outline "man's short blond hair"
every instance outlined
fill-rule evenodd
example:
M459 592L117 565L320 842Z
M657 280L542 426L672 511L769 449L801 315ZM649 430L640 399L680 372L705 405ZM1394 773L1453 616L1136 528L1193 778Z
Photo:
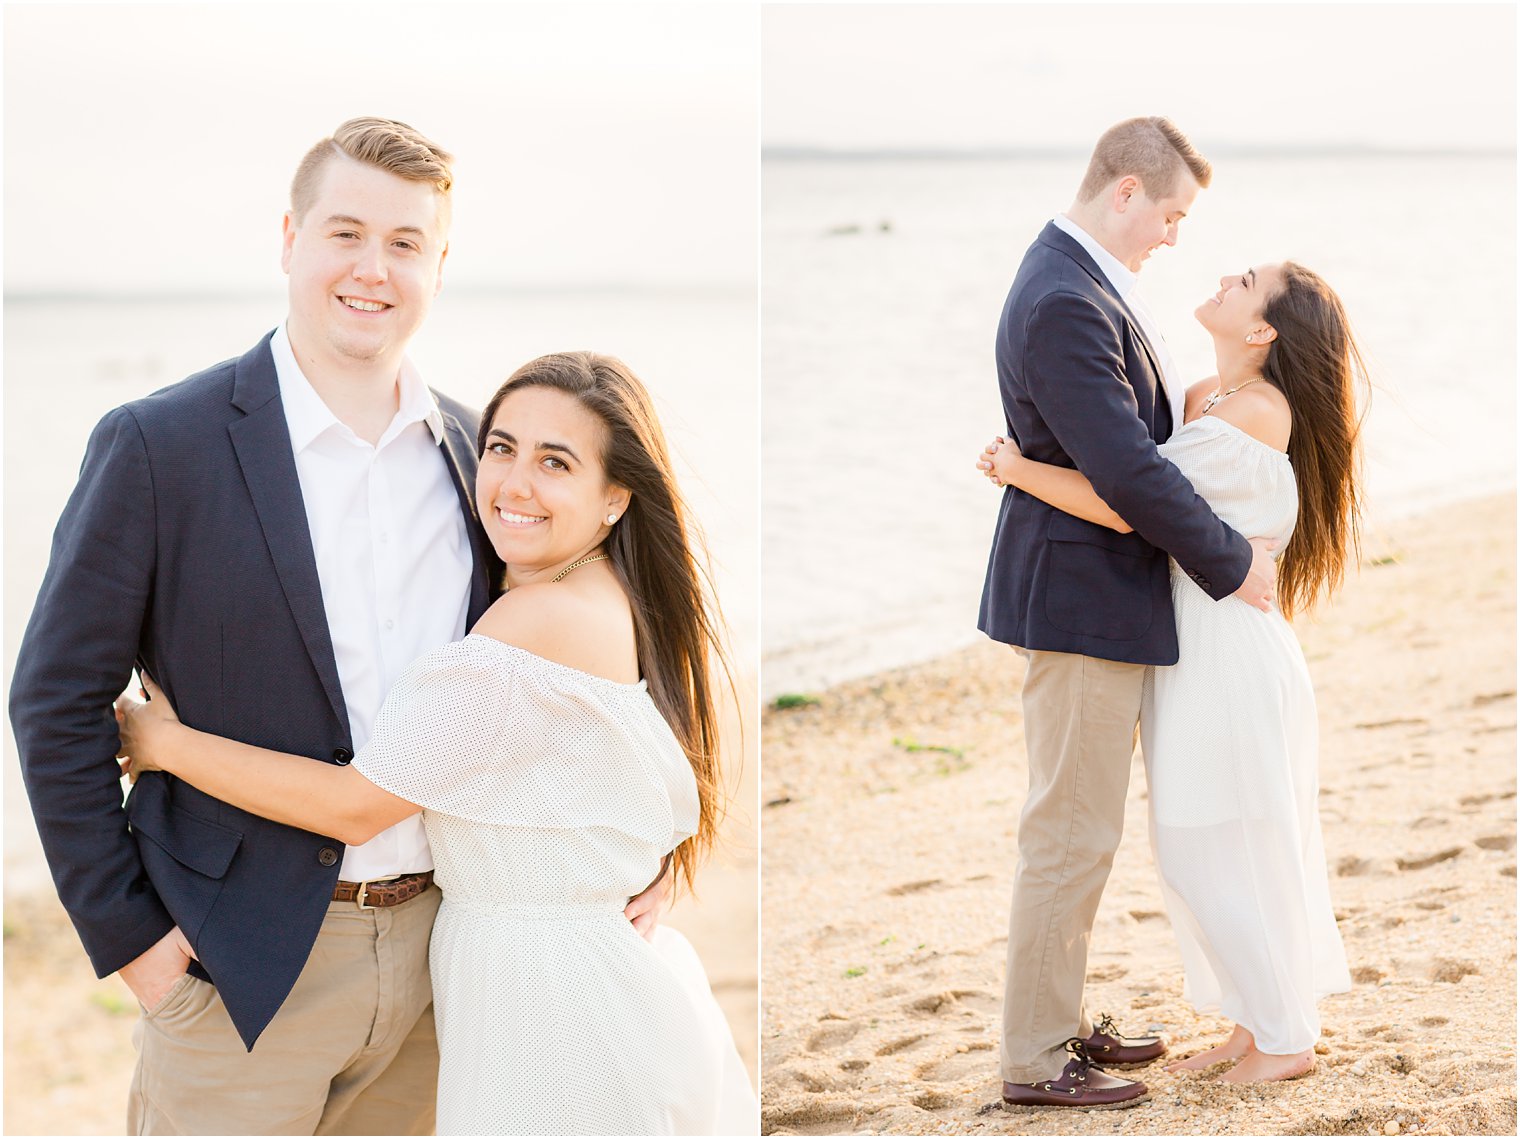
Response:
M1077 196L1079 202L1091 202L1103 189L1122 177L1132 175L1140 180L1147 197L1155 201L1177 193L1183 173L1188 172L1201 188L1207 188L1212 178L1212 167L1174 124L1164 117L1152 116L1125 120L1108 129L1098 140Z
M332 136L317 142L301 160L291 185L291 212L298 224L317 196L322 171L332 159L341 156L372 166L407 180L431 184L441 197L446 219L453 179L451 167L453 156L406 123L379 117L366 116L350 119L339 126Z

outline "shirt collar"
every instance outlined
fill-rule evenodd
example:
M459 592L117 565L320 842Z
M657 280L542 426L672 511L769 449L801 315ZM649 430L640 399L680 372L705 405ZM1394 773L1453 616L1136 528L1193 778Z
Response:
M320 435L335 426L348 430L322 400L305 376L295 357L286 326L283 322L273 333L270 343L281 396L294 452L299 454ZM441 412L432 393L421 380L420 375L409 359L403 359L398 374L398 412L380 442L381 447L403 429L418 421L426 423L436 444L441 444L444 436L444 426Z
M1127 268L1083 228L1062 213L1052 218L1052 224L1078 242L1092 257L1100 269L1118 292L1121 299L1126 299L1138 282L1137 274Z

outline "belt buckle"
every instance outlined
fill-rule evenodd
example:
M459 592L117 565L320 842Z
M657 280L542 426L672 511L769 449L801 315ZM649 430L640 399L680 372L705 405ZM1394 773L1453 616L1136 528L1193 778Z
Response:
M367 904L367 890L372 881L362 881L357 884L358 888L356 894L356 902L358 910L371 910L379 907L377 907Z

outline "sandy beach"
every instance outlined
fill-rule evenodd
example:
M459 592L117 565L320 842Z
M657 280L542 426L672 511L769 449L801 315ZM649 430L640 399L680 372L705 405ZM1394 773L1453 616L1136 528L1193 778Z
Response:
M1321 809L1335 908L1355 983L1352 992L1325 999L1317 1072L1292 1083L1240 1087L1217 1082L1220 1070L1167 1074L1159 1062L1126 1074L1149 1083L1154 1098L1128 1111L1007 1110L1000 1104L997 1050L1009 894L1016 860L1016 824L1027 786L1018 697L1023 665L1010 649L987 641L947 657L816 693L816 702L767 712L762 726L763 932L763 1131L774 1134L1515 1134L1515 498L1512 492L1444 508L1367 535L1361 566L1334 602L1295 623L1316 685L1321 727ZM1145 776L1136 756L1122 843L1093 934L1086 993L1092 1013L1110 1012L1129 1032L1163 1031L1176 1058L1222 1040L1227 1021L1196 1013L1182 997L1182 981L1145 834Z
M138 1015L136 998L117 976L97 981L66 914L50 889L6 891L4 912L4 1133L32 1135L120 1135L125 1124L126 1097L136 1059L130 1038ZM732 795L715 854L697 878L698 895L679 897L664 921L686 935L700 955L716 997L727 1018L753 1083L757 1080L757 840L754 819L758 776L752 744L745 762L731 761ZM741 697L753 694L753 676L743 675ZM742 725L752 742L755 730L752 716ZM730 717L724 730L734 739L738 728Z

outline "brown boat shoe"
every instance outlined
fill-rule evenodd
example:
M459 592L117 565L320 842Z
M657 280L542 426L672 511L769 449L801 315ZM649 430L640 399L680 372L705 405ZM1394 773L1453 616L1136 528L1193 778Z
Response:
M1006 1105L1018 1107L1061 1107L1083 1109L1118 1109L1136 1106L1151 1099L1146 1084L1110 1076L1095 1065L1083 1039L1073 1037L1064 1045L1072 1055L1059 1078L1030 1084L1003 1082L1002 1099Z
M1137 1037L1124 1036L1119 1032L1111 1016L1104 1014L1095 1025L1093 1034L1084 1039L1084 1043L1094 1062L1107 1067L1131 1067L1149 1063L1165 1054L1168 1048L1161 1037L1152 1035Z

